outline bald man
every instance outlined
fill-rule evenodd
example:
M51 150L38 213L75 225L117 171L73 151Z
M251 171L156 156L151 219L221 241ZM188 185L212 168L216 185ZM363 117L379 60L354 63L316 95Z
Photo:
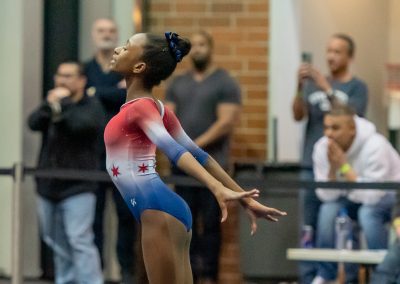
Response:
M87 93L91 96L95 96L101 101L106 113L107 122L117 113L125 100L126 94L125 83L122 76L116 73L110 71L109 66L114 50L118 42L118 29L116 24L112 19L104 18L100 18L95 21L92 28L92 39L96 50L93 58L85 64L85 72L87 76ZM112 190L113 197L118 218L117 255L121 270L122 283L133 283L134 261L135 222L122 198L114 186L108 183L100 183L97 195L97 199L95 219L94 224L95 242L98 248L104 265L103 252L104 228L103 229L106 194L108 188ZM105 148L103 144L101 156L102 164L102 169L105 170Z

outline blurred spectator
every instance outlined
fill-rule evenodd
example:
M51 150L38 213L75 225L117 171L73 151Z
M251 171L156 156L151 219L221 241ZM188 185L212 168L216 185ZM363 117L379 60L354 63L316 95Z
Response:
M323 134L323 119L324 113L330 110L331 106L330 102L333 98L344 104L347 104L356 110L357 115L363 117L366 111L368 95L367 87L364 82L352 75L350 71L350 65L354 57L355 47L353 40L349 36L341 34L337 34L332 36L328 43L327 47L326 58L330 73L327 77L323 75L311 64L311 54L306 54L303 57L303 63L300 67L298 73L298 84L297 93L293 101L293 116L296 121L307 119L301 163L302 169L299 176L303 180L313 180L314 176L312 165L312 153L314 144ZM302 226L311 226L314 232L312 238L315 238L317 219L320 202L316 196L314 189L309 189L300 191L300 204L302 219ZM300 274L301 282L308 284L315 277L316 269L312 262L300 263ZM315 239L309 241L315 244Z
M376 268L371 280L371 284L396 284L400 283L400 200L398 197L395 208L393 216L394 216L392 224L395 231L396 236L396 240L390 247L383 261Z
M193 69L178 77L168 87L166 95L166 103L176 114L186 132L195 143L206 151L224 167L228 168L229 148L229 139L239 115L241 102L240 89L238 85L228 74L225 70L215 67L212 61L213 39L208 33L203 31L193 34L191 40L192 47L190 57L193 65ZM219 256L221 243L220 216L219 206L211 193L204 188L176 186L176 192L183 197L190 207L193 217L193 233L191 245L191 261L194 278L197 283L207 284L216 283L218 275ZM174 174L182 174L179 170L174 169Z
M116 24L112 19L102 18L95 21L92 28L92 36L96 51L95 55L90 61L85 64L85 72L88 78L87 86L89 95L94 96L99 99L105 110L106 118L107 122L118 113L121 106L125 101L126 93L126 86L122 76L114 72L111 72L109 67L118 39L118 32ZM104 235L104 213L106 201L106 193L108 189L112 189L113 198L118 218L118 230L116 250L123 283L132 283L134 272L134 245L136 233L134 228L136 228L134 219L125 203L115 187L109 183L101 183L97 192L97 200L94 226L95 242L101 255L102 263L104 263L103 255ZM106 162L105 147L101 138L101 169L105 171Z
M83 69L79 63L72 61L68 61L59 65L54 77L55 88L49 91L46 99L39 108L32 113L29 118L29 127L33 130L42 132L42 146L40 154L38 167L42 169L98 169L99 165L98 150L100 132L104 126L105 121L103 109L98 101L85 95L86 78L83 73ZM84 181L37 178L38 198L38 212L42 238L53 250L54 255L56 283L103 283L103 280L98 252L93 242L93 233L92 229L95 209L95 195L96 183Z
M313 156L315 179L317 181L381 182L386 181L400 181L400 157L385 137L376 132L375 126L367 120L354 115L352 109L347 106L337 105L324 116L324 137L318 140L314 147ZM335 219L342 208L346 208L350 218L357 220L364 234L369 249L386 249L388 242L388 233L385 225L390 219L391 210L395 201L395 192L391 191L368 189L341 190L330 189L316 189L317 197L322 201L319 213L318 220L317 238L316 242L318 248L335 248ZM318 266L317 275L312 283L319 284L336 279L337 273L337 263L320 262ZM346 283L357 283L358 270L355 265L351 265L346 268Z

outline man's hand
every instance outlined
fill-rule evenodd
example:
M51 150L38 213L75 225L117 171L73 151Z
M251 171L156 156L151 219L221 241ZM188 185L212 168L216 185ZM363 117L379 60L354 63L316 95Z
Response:
M71 94L70 90L64 87L58 87L49 91L46 99L49 104L56 104L60 102L60 100L66 97L69 97Z
M301 90L303 80L308 78L309 79L313 80L317 87L322 90L322 91L327 92L332 89L331 86L325 76L321 74L321 72L313 67L311 64L307 63L303 63L300 67L298 73L299 90L300 88Z
M330 84L324 75L318 70L314 68L311 68L311 77L317 86L318 87L324 92L328 92L328 91L332 90L332 88Z
M311 78L311 68L312 70L311 64L307 63L302 63L304 64L301 64L299 69L298 72L298 88L299 92L301 90L303 86L302 86L304 79Z
M338 144L337 142L332 139L328 139L328 143L327 154L330 165L332 170L336 171L340 169L340 167L346 163L347 163L347 158L345 153Z

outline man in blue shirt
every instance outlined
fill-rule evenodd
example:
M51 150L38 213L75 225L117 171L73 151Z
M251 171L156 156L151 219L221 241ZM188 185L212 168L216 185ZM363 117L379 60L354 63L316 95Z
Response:
M121 106L125 101L126 93L125 82L122 76L109 70L109 65L116 46L117 46L118 34L117 26L113 20L105 18L100 18L95 21L93 25L92 32L93 41L96 48L96 52L93 58L85 64L85 72L87 76L87 80L88 94L97 97L100 101L105 109L107 122L116 114L118 113ZM116 189L110 183L101 183L98 190L97 195L96 212L94 224L95 242L99 250L104 265L103 252L104 234L103 230L105 202L107 189L112 188L113 198L115 202L118 219L117 256L121 269L121 274L123 283L133 283L134 261L135 222L122 198ZM101 161L102 169L105 170L105 160L106 160L104 144L101 144Z

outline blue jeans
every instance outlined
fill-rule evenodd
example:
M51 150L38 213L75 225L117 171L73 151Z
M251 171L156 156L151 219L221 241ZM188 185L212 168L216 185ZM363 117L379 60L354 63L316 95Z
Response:
M396 240L396 241L389 249L387 254L382 262L376 268L372 276L370 284L400 284L400 240Z
M299 216L301 216L300 226L299 231L301 232L304 225L312 226L313 230L313 242L315 246L315 237L317 233L317 225L318 215L319 209L321 202L316 195L315 189L310 188L308 189L301 189L299 193ZM315 276L317 272L317 263L309 261L303 261L299 263L300 283L305 284L311 283ZM304 168L300 172L300 181L314 181L314 177L313 170Z
M98 251L94 244L92 228L95 206L95 195L91 193L82 193L65 199L57 203L38 196L38 212L42 238L54 251L55 273L55 284L103 284L103 279Z
M395 200L390 196L384 197L377 205L363 205L354 203L344 198L338 200L333 202L326 202L321 205L318 220L317 248L335 248L335 220L339 210L344 207L347 208L350 218L357 221L366 238L367 245L369 249L383 249L387 248L388 240L388 233L385 224L390 221L391 210ZM334 280L337 276L337 263L323 262L318 264L318 275L327 280ZM346 273L346 282L356 281L358 272L357 266L353 264L345 265Z

